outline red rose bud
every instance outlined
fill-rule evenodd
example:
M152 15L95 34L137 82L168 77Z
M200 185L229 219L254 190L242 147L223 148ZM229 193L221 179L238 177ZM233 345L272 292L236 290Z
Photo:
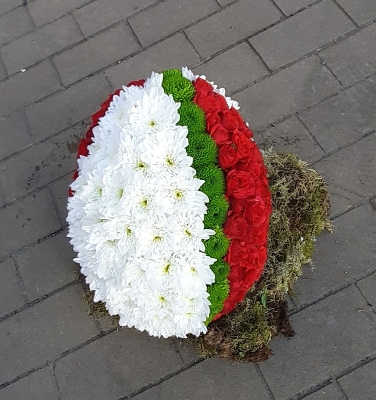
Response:
M218 124L217 123L209 132L210 135L219 147L219 145L227 144L231 144L231 136L230 132L225 129L222 125Z
M244 171L231 170L227 176L226 181L226 194L229 198L231 196L237 198L245 198L253 194L255 190L255 184L254 180L250 174Z
M223 169L226 170L232 169L234 167L238 160L238 155L234 145L224 144L219 148L218 157L219 166Z
M245 215L244 215L248 222L252 224L254 227L258 227L266 221L267 217L267 210L265 204L263 200L260 196L257 196L256 199L250 201L246 204L245 209Z
M238 214L231 214L226 220L223 228L226 235L228 237L232 239L237 239L246 240L247 235L248 231L248 224L247 220L240 215Z
M88 152L86 139L82 139L79 144L79 145L77 153L77 158L79 158L81 156L88 156Z
M232 139L236 147L239 158L240 159L246 158L251 158L252 155L254 150L255 146L254 142L253 142L237 129L233 132Z

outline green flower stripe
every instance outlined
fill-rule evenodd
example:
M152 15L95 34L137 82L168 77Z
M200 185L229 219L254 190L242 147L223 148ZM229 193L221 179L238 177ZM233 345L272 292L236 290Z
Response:
M200 190L208 196L209 200L207 207L207 213L204 218L204 226L208 229L213 229L216 233L204 242L206 254L217 260L211 268L215 276L215 282L208 286L209 300L211 304L210 311L206 324L210 323L217 314L223 309L223 305L229 293L229 284L228 277L230 266L222 259L227 252L229 245L229 240L223 232L223 225L226 219L229 204L224 195L225 191L225 181L224 174L217 162L218 152L216 143L206 132L205 112L192 101L195 93L194 87L191 81L183 77L181 71L174 69L163 71L163 81L162 86L166 94L172 95L175 101L181 103L179 110L180 118L179 125L188 127L188 139L187 154L193 158L192 166L196 171L196 177L205 181Z

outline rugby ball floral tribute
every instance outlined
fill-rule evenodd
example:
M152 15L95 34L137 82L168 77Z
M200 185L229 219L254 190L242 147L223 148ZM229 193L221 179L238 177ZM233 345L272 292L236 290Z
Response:
M271 213L271 196L262 155L253 138L253 133L238 112L238 104L203 76L196 76L186 68L151 74L148 79L132 82L112 94L92 118L92 124L84 139L80 143L78 153L78 167L71 185L68 209L69 236L77 254L76 260L90 288L95 293L94 300L104 302L109 313L120 317L119 324L147 331L150 335L168 337L173 336L185 338L189 333L198 336L206 331L209 323L232 311L261 276L267 257L267 239L269 218Z

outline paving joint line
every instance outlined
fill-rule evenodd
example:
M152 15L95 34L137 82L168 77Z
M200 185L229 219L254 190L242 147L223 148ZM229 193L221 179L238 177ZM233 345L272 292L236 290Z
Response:
M255 367L256 373L262 381L270 399L271 400L276 400L274 395L270 387L269 386L267 381L260 368L259 363L254 363Z
M349 400L349 399L347 395L338 381L338 379L335 379L334 381L335 385L342 395L343 396L343 400Z
M266 78L267 76L271 76L273 73L273 72L269 66L266 63L259 53L251 43L248 39L244 42L247 43L249 47L259 59L267 70L268 71L268 75L263 78Z
M18 153L19 153L28 148L34 145L34 138L30 124L25 111L23 107L22 109L19 110L9 115L13 115L14 113L21 112L26 128L26 130L31 139L33 139L33 142L28 146L19 151L15 152ZM14 153L0 160L0 164L3 160L5 160L12 156Z
M340 9L343 14L357 27L361 26L352 18L352 16L336 1L338 0L332 0L332 2L336 5L338 9Z
M199 53L194 45L190 39L188 35L185 31L185 28L179 31L186 39L189 44L197 55L201 63L203 60L203 58L200 53ZM199 63L198 65L200 65Z
M61 226L63 225L58 211L58 207L56 199L52 192L51 188L49 184L47 184L46 187L46 189L48 193L51 200L52 205L55 212L56 217L58 218ZM68 192L67 194L67 199L68 197Z
M283 16L285 19L289 16L287 16L276 2L275 0L270 0L270 1L280 13L282 17Z
M20 4L16 6L12 9L7 11L0 14L0 18L1 17L12 12L13 11L18 8L20 8L24 6L24 4ZM21 0L23 1L25 0Z
M53 363L49 363L48 366L51 376L53 383L53 384L57 398L57 400L63 400L62 397L55 372L55 366L56 366L55 362L51 362Z
M304 122L301 118L299 114L296 115L297 118L307 131L311 137L314 141L319 147L323 152L325 155L326 153L326 152L315 136L312 133Z
M51 66L54 71L58 82L61 88L65 88L65 86L63 82L59 72L54 61L52 57L51 57L47 59L49 62Z
M317 52L317 56L319 59L322 65L326 67L330 72L335 79L340 84L342 88L345 88L344 84L341 81L334 73L332 70L323 59L319 53L320 52Z
M126 19L121 22L124 22L124 25L128 27L131 31L135 40L142 50L144 49L144 47L141 42L137 35L136 34L132 26L129 21L129 20Z
M29 304L29 300L27 295L26 290L22 276L20 272L20 267L17 258L13 253L11 256L16 272L17 276L20 289L21 289L24 302L24 306L25 305Z

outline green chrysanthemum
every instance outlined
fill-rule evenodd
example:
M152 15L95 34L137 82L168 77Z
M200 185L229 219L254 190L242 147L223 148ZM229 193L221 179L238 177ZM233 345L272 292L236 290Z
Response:
M180 118L178 125L187 126L188 130L190 134L200 133L204 133L206 125L205 118L205 114L203 110L198 106L194 103L189 101L183 101L178 111Z
M174 73L170 71L163 74L163 81L162 86L166 94L171 94L176 102L191 101L195 93L194 87L192 83L189 79L185 78L181 75Z
M208 239L204 241L205 249L205 253L210 257L214 258L218 260L223 258L227 252L229 245L230 240L226 237L221 228L217 228L215 234Z
M210 199L218 195L223 195L225 191L225 181L223 172L218 166L214 165L208 165L196 170L196 176L200 179L206 182L201 186L200 190L207 195Z
M192 167L196 169L196 170L203 166L211 164L213 165L217 160L217 146L213 139L209 135L205 133L200 133L189 133L188 138L189 144L186 149L189 156L193 157L193 162Z
M204 217L204 224L205 228L210 229L215 229L218 227L223 225L226 219L227 213L229 206L229 204L223 195L219 196L216 196L209 198L209 202L207 206L207 213Z
M222 260L217 260L211 267L212 270L215 275L216 279L216 282L228 280L227 279L230 269L230 266L224 261Z
M217 313L218 314L222 309L224 302L228 296L229 290L229 284L227 278L226 280L220 281L208 286L209 300L211 304L210 313L206 321L206 326L210 323Z
M168 69L170 70L165 70L162 72L164 80L165 79L173 77L182 77L182 72L180 70L176 69Z

